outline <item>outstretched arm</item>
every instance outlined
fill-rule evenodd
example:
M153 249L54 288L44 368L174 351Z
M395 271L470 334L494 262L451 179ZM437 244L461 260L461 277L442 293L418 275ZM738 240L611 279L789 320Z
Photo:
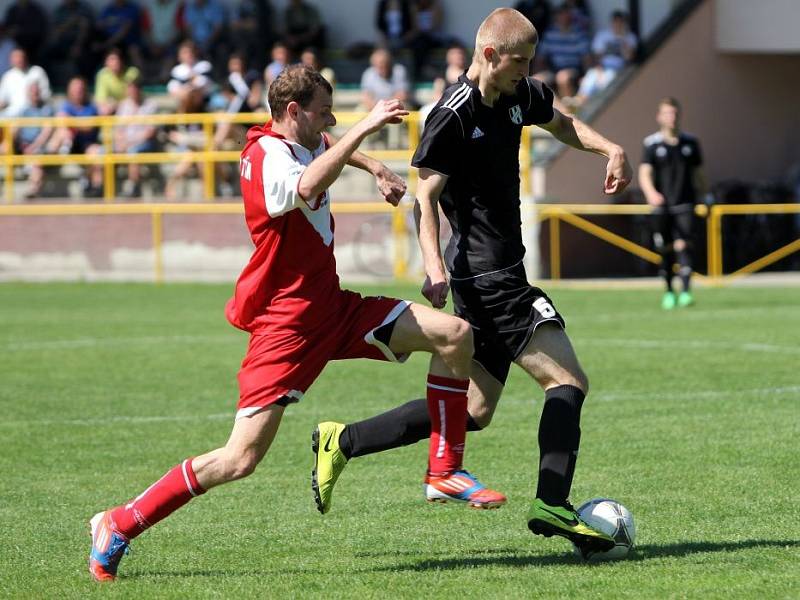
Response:
M342 170L365 137L386 125L399 123L409 113L398 100L379 101L369 114L350 129L336 144L313 161L303 173L298 184L297 191L304 200L308 201L315 198L329 187L338 177Z
M355 167L365 171L371 174L375 177L377 186L385 201L395 206L397 206L406 192L407 187L405 181L398 175L381 162L357 150L350 155L347 165ZM326 132L330 147L334 146L339 140Z
M426 277L421 291L424 297L429 300L434 308L441 308L445 306L449 289L445 268L439 244L439 233L440 229L438 207L439 198L447 181L447 176L427 168L421 168L419 172L419 179L414 210L417 232L422 254Z
M631 181L632 171L627 159L624 149L608 140L592 128L575 117L565 115L554 108L554 117L550 122L540 126L548 131L558 140L574 148L584 151L596 153L606 157L608 161L603 188L605 193L611 195L623 191Z

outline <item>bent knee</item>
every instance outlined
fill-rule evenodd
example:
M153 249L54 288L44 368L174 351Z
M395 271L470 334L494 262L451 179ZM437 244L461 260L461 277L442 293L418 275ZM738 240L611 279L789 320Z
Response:
M491 423L493 416L493 410L491 407L484 405L479 406L470 406L469 410L469 414L473 421L482 429L487 428Z
M438 345L443 348L449 348L472 355L473 349L473 336L472 329L468 322L458 317L451 317L447 327L440 339Z
M227 461L226 468L226 478L230 481L242 479L254 473L260 461L256 454L251 452L232 457Z

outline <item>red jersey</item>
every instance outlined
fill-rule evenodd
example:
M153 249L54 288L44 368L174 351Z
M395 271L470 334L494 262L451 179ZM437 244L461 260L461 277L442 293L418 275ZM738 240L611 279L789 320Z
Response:
M254 333L283 329L301 331L314 329L334 318L339 304L332 300L338 297L339 283L333 250L334 223L330 211L330 197L327 189L312 202L304 202L297 189L301 175L310 163L327 149L327 139L322 135L318 147L312 151L272 131L270 121L264 126L253 127L248 131L246 144L240 157L240 181L247 223L255 250L237 282L234 295L226 304L226 317L236 327Z

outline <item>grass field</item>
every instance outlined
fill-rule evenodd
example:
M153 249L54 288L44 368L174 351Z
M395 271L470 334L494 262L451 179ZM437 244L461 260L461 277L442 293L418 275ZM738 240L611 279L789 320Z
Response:
M420 355L404 366L366 362L332 363L300 404L288 408L278 440L252 478L211 491L135 541L115 585L99 587L88 578L86 521L95 511L131 498L181 459L220 445L229 433L237 392L235 376L247 339L225 322L221 308L232 286L75 284L41 285L3 284L0 293L0 595L19 598L150 597L397 598L402 597L533 598L800 598L800 458L800 289L765 288L700 289L695 308L663 314L657 290L551 290L593 385L583 413L583 443L573 494L575 503L594 496L612 496L631 508L638 524L638 548L629 559L611 564L581 564L563 540L533 537L523 520L534 488L537 422L543 395L518 371L513 372L492 426L468 437L467 466L510 497L503 510L483 512L424 503L420 486L426 455L424 444L352 461L338 484L333 511L323 518L316 512L309 487L311 430L318 420L363 418L422 394L426 360ZM416 287L362 288L366 292L417 298Z

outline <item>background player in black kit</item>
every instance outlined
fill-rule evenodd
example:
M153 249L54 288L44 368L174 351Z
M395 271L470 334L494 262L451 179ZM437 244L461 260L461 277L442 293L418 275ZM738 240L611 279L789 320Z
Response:
M420 170L415 210L427 278L421 291L434 307L443 307L451 284L456 312L473 326L475 347L469 392L469 430L479 430L490 423L512 363L521 366L546 392L539 428L539 475L536 497L527 516L530 531L547 536L558 535L571 539L587 553L612 547L614 540L584 523L568 501L580 439L580 412L589 385L564 329L564 322L545 292L529 285L522 262L524 253L521 233L519 155L521 127L536 123L570 146L608 157L604 187L607 195L623 191L632 175L623 148L610 142L583 123L554 109L552 91L528 75L538 38L536 30L520 12L503 7L492 12L479 27L472 64L432 110L411 164ZM371 419L345 426L329 422L319 424L320 428L341 427L340 447L327 459L342 465L329 481L319 483L330 489L349 458L412 443L430 435L425 401L417 400ZM439 202L454 232L443 261L439 246Z
M679 306L690 306L694 301L690 289L690 279L692 272L692 261L694 210L697 200L705 191L705 179L701 168L702 154L697 138L679 130L680 106L675 98L665 98L659 102L656 118L660 130L645 138L642 161L639 170L639 183L649 205L653 207L653 228L655 245L662 257L660 272L666 283L666 290L662 299L662 308L669 310ZM678 273L682 283L682 292L676 297L672 287L673 269L677 257Z

